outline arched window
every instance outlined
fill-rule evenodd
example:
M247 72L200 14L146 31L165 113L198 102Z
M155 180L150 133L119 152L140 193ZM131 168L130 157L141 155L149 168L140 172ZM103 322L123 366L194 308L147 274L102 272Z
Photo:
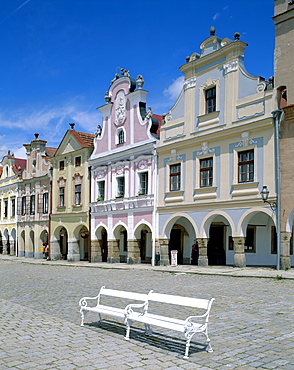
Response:
M118 128L117 135L117 144L121 144L125 142L125 134L123 129L121 127L119 130Z

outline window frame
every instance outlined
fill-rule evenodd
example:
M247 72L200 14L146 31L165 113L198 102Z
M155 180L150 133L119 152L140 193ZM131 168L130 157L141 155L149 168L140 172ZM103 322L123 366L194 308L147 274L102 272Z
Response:
M59 171L63 171L65 168L65 161L64 160L60 160L59 163Z
M82 157L80 156L76 156L75 159L75 167L80 167L82 162Z
M65 207L65 186L60 186L59 189L59 200L58 205L59 203L58 207Z
M97 181L97 200L101 200L99 201L105 200L105 180L100 180L102 181Z
M21 199L21 215L24 216L26 215L26 207L27 209L26 204L26 196L22 196Z
M119 198L121 198L125 196L125 176L118 176L117 178L116 176L117 184L117 193L116 197ZM121 191L120 187L122 187L123 191Z
M199 158L199 179L200 183L199 184L200 188L208 187L212 187L213 185L214 171L213 164L213 156L205 158ZM202 163L207 162L211 160L212 164L211 166L202 167ZM203 178L202 174L206 174L205 178ZM203 180L206 180L206 184L203 183ZM209 172L211 172L211 176L209 176ZM208 180L208 185L207 183ZM207 175L208 173L208 177Z
M4 218L8 218L8 199L4 199L4 216L3 214Z
M17 199L13 198L11 200L11 217L15 217L16 213L16 200Z
M46 192L44 194L43 192L42 201L42 213L44 214L48 214L49 210L49 194L50 193Z
M34 194L33 193L30 197L30 215L35 215L36 208L35 206L36 198Z
M80 183L74 185L75 187L75 206L81 206L82 204L82 184Z
M238 183L250 183L254 182L255 170L255 166L254 149L249 149L245 150L239 151L237 152L238 168ZM246 158L246 160L240 160L240 156L245 153L246 153L248 158L248 154L252 153L253 155L253 159L250 159ZM241 172L241 168L242 166L246 166L246 171ZM244 173L246 176L246 180L242 180L241 177ZM250 169L250 165L253 165L253 169L251 172ZM250 179L250 174L252 174L252 179Z
M124 128L122 127L121 127L117 129L116 134L116 145L121 145L126 142L126 133Z
M179 163L171 164L169 166L169 190L170 192L175 191L180 191L181 189L182 180L181 177L182 172L181 169L181 162L177 162ZM173 168L175 168L178 167L179 169L180 170L176 172L172 172ZM177 187L173 188L175 184L176 186ZM176 179L176 181L172 181L175 179Z
M256 253L256 225L247 225L246 231L246 235L244 245L244 252L247 253ZM249 232L252 233L254 234L252 235L248 235L248 230L253 230ZM253 240L250 240L251 239Z
M217 97L216 85L209 87L208 88L204 90L205 94L205 114L209 114L215 112L216 112L216 95ZM211 92L212 92L212 95L210 96L207 95ZM211 103L212 101L212 105Z
M148 193L149 179L149 175L148 171L143 171L138 173L139 180L139 186L138 195L147 195ZM142 178L145 177L145 179ZM143 187L142 185L143 183Z

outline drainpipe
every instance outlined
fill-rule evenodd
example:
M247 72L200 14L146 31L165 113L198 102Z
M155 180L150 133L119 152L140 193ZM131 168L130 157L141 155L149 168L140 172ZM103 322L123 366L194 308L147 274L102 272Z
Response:
M281 223L280 212L281 208L280 183L280 161L279 134L280 122L282 121L283 115L282 117L283 111L281 110L276 110L271 112L274 119L274 129L275 151L275 167L276 189L277 198L276 205L276 209L277 231L277 260L276 269L280 271L281 242Z
M157 201L157 175L157 159L156 144L154 144L153 153L153 166L154 164L153 173L153 195L154 193L153 202L154 202L153 207L153 225L152 246L152 257L151 262L152 266L155 266L155 249L156 245L157 227L157 219L156 215Z

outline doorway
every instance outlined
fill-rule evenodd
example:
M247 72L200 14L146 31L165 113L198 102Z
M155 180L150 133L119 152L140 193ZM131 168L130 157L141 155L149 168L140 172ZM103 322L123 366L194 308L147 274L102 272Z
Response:
M177 263L179 264L183 264L183 234L181 228L173 228L171 231L170 235L169 246L169 258L171 263L171 251L173 250L177 250Z
M213 224L210 226L209 239L207 247L208 263L210 265L226 265L225 239L225 225L223 224Z

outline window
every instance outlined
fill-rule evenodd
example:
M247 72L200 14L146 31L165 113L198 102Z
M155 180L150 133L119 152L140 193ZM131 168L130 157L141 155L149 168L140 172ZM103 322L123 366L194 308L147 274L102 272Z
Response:
M75 157L75 167L77 167L81 166L81 156L77 156L79 157Z
M11 217L15 217L15 210L16 212L15 207L15 199L14 197L11 201Z
M247 151L243 151L238 153L238 181L239 183L246 182L252 182L254 179L254 150L249 150Z
M59 207L64 207L65 205L65 189L64 187L60 187L59 190Z
M8 216L8 200L4 200L4 218L7 218Z
M61 160L59 163L59 168L60 172L62 170L64 170L65 163L64 165L64 160Z
M118 144L121 144L125 142L125 138L124 131L122 128L117 131L118 139Z
M48 193L43 193L43 205L42 210L43 214L47 214L48 212L48 207L49 209L48 205L49 203L48 201L49 197Z
M75 185L75 205L81 205L81 184L77 184L79 185Z
M22 197L21 206L21 215L25 215L26 213L26 196L24 196Z
M97 200L100 201L104 200L105 198L105 181L100 181L97 183L98 187L98 196Z
M35 214L35 195L31 195L30 198L30 214L33 215Z
M245 243L244 248L245 252L248 252L255 253L255 242L256 230L256 226L252 225L248 225L247 227Z
M122 197L124 196L125 186L125 181L124 177L118 177L117 180L117 197Z
M148 194L148 172L142 172L144 173L139 173L139 190L138 194L140 195L144 195Z
M180 190L181 186L181 164L170 165L170 191L173 191Z
M215 86L206 90L205 91L206 110L206 114L208 114L216 111L216 88Z
M200 187L205 187L212 186L213 184L213 158L206 158L208 159L204 159L200 160Z

